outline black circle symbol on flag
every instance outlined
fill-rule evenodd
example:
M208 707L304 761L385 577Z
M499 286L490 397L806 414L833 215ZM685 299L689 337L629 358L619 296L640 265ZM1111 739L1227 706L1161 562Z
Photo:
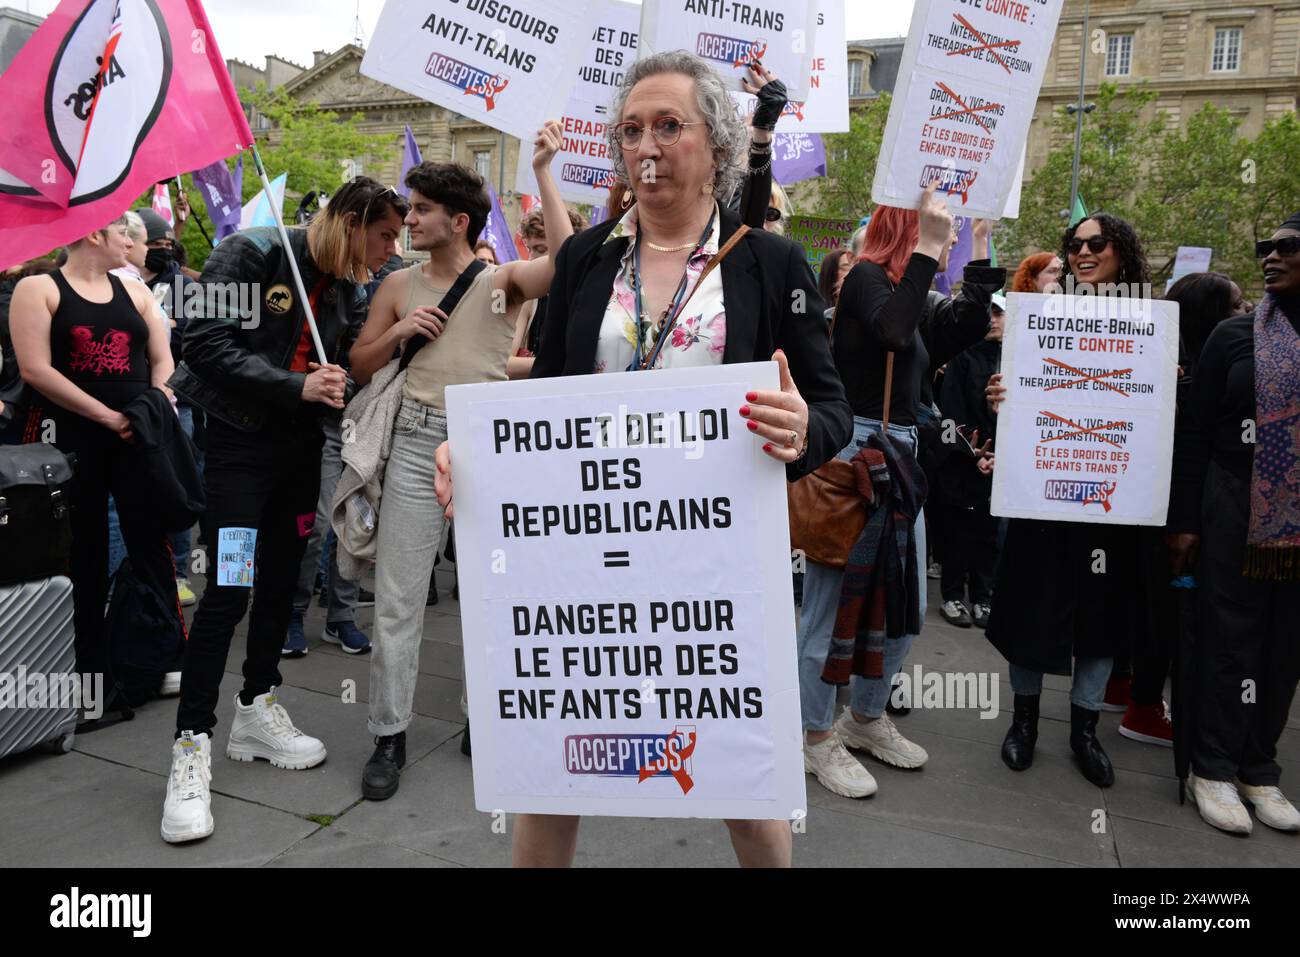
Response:
M51 64L45 94L45 115L50 140L63 166L76 178L68 205L88 203L112 193L129 174L138 149L154 127L163 107L172 76L173 54L167 23L155 0L93 0L67 31Z

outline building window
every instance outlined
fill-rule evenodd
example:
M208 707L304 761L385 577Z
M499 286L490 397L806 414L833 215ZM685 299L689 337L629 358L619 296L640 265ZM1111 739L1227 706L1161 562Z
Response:
M1240 57L1242 37L1242 29L1238 27L1216 29L1214 39L1211 68L1212 72L1238 72L1240 65Z
M492 161L493 155L490 150L476 150L474 153L474 167L477 173L486 180L490 180L492 172Z
M1110 34L1107 39L1107 47L1105 69L1105 76L1128 76L1131 72L1131 63L1133 34Z
M864 60L849 60L848 65L849 70L848 77L848 96L853 97L862 96Z

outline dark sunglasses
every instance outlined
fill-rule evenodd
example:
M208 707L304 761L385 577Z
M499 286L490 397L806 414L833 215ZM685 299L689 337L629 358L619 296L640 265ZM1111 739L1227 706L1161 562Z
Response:
M1270 239L1256 242L1256 257L1261 260L1266 258L1275 251L1282 257L1290 257L1300 253L1300 236L1282 237L1275 241Z
M1073 238L1068 242L1066 247L1069 255L1078 255L1086 245L1090 252L1094 254L1100 254L1110 244L1111 240L1105 236L1097 235L1087 239Z
M781 211L775 207L769 206L766 211L765 216L765 221L774 223L780 221L782 217Z

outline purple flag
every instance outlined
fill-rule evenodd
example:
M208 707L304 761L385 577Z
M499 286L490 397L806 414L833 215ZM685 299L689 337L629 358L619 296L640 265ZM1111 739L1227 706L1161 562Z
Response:
M589 225L594 226L602 222L606 221L609 217L606 204L593 204Z
M776 181L784 185L814 177L826 175L826 161L823 141L820 136L806 133L776 134L773 150L773 176Z
M964 268L972 259L972 240L973 218L962 216L954 216L954 227L957 231L957 241L949 253L948 268L945 272L937 273L934 280L935 289L945 295L951 295L954 286L962 280Z
M408 123L405 127L405 142L402 167L397 190L402 196L409 199L410 189L405 184L406 177L411 168L422 163L422 157L411 128Z
M495 190L489 184L488 189L491 207L485 227L480 237L492 245L499 265L519 258L511 233Z
M210 218L215 228L218 241L239 229L242 206L241 198L242 164L239 169L241 183L237 184L224 160L219 160L208 166L194 172L193 177L196 186L201 192Z

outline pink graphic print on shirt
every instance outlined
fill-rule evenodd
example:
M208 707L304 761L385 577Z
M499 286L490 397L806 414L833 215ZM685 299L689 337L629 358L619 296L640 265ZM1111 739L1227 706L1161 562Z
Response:
M69 366L73 372L88 372L98 375L131 373L130 354L131 336L126 330L110 329L99 342L94 339L94 330L89 326L76 326L71 329L71 342Z

